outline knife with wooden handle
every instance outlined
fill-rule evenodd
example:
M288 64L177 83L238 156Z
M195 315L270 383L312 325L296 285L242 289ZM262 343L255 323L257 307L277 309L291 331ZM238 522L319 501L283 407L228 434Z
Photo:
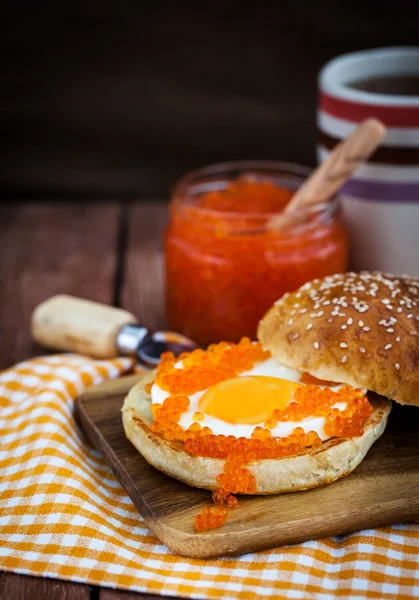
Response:
M192 350L197 347L196 343L184 336L170 331L152 331L141 325L133 314L125 310L68 295L57 295L41 303L33 312L31 323L31 332L34 339L40 344L51 349L73 352L100 359L107 359L119 356L136 356L140 362L150 366L158 364L162 352L173 351L175 355Z

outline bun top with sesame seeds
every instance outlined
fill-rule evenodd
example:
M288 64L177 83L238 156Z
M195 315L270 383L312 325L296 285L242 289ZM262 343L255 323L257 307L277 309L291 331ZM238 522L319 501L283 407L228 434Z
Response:
M259 323L258 338L265 349L269 350L281 363L308 373L318 378L365 388L403 404L419 405L419 279L407 276L397 276L380 272L365 272L351 272L334 275L307 283L296 291L285 295L269 310Z

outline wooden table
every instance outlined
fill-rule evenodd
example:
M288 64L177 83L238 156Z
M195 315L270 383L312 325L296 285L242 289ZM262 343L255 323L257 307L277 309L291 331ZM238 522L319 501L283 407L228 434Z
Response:
M46 352L31 341L29 330L31 312L38 303L50 296L60 292L68 293L126 308L136 314L140 320L153 328L164 326L162 262L161 238L167 219L167 204L160 202L60 202L46 203L16 203L0 208L0 369L11 366L18 361ZM139 594L56 580L0 572L0 597L9 600L21 600L43 598L50 600L137 600L157 598L147 594Z

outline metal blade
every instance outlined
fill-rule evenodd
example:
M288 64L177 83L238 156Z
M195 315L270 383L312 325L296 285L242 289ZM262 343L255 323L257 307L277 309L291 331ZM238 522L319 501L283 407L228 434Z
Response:
M183 335L168 331L149 332L143 339L137 348L136 353L139 361L145 365L151 367L155 367L160 361L161 354L168 351L172 351L176 357L184 352L189 352L199 347L196 343Z

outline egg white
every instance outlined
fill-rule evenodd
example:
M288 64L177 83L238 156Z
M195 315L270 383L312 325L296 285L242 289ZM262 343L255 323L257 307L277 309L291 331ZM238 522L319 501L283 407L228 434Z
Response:
M186 430L195 422L193 418L194 413L198 411L204 414L204 419L199 424L210 428L215 435L232 435L238 437L251 438L254 429L258 426L264 427L264 422L256 424L233 424L209 415L205 415L199 407L199 401L208 388L188 396L190 403L188 410L183 413L178 422L181 427ZM238 376L246 376L253 375L274 377L298 383L303 372L287 367L272 357L266 360L256 363L252 369L242 372ZM314 430L323 441L329 438L324 432L325 418L321 417L308 416L300 421L293 422L289 421L278 422L276 427L270 430L273 437L286 437L292 433L295 428L300 427L307 433ZM151 389L151 400L153 404L162 403L171 394L154 383ZM346 408L346 403L341 402L336 404L332 407L342 411ZM329 387L333 391L337 391L342 388L344 384L337 384ZM184 368L180 360L174 367L180 369ZM326 386L318 386L323 388Z

